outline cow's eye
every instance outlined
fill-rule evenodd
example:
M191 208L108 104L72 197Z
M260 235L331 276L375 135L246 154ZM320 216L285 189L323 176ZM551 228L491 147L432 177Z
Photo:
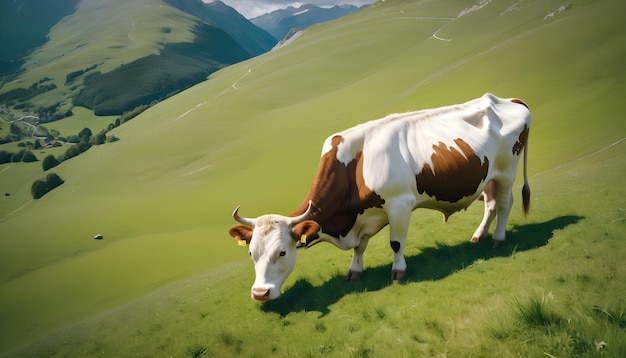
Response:
M252 254L250 250L249 252L249 256L252 256Z
M286 251L280 251L279 256L282 257L286 255Z

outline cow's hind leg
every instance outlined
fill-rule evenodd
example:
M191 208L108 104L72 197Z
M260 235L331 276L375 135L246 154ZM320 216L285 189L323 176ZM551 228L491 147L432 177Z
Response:
M506 228L510 212L513 204L512 185L513 180L499 180L497 183L496 208L497 214L497 222L493 237L492 246L494 248L498 248L504 241L506 237Z
M486 236L493 221L496 216L496 205L497 187L496 182L492 180L488 182L479 197L479 200L484 200L484 213L483 220L474 233L470 241L473 243L477 243L481 238Z
M414 199L402 201L398 200L390 204L387 210L389 220L390 240L390 245L394 253L394 257L391 275L392 280L402 280L405 276L407 267L404 255L404 251L411 213L414 207Z

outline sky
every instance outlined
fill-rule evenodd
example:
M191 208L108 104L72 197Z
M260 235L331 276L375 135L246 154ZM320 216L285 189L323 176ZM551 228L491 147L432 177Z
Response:
M284 0L220 0L236 10L247 18L249 19L283 8L290 6L296 7L297 8L304 4L312 4L321 7L330 7L343 4L359 6L374 3L376 0L304 0L300 1ZM206 2L211 2L211 0L203 0Z

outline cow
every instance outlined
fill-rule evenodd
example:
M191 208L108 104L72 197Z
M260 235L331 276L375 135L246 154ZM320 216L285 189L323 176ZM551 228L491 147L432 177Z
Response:
M484 201L484 217L470 239L472 243L487 235L494 217L498 218L491 244L496 249L505 239L507 222L513 201L512 189L521 153L524 152L522 197L524 214L529 211L530 193L527 176L527 147L531 117L529 108L522 100L515 98L502 99L488 93L481 97L461 104L391 115L361 124L328 137L323 145L319 167L309 191L301 205L289 216L268 214L253 218L240 217L238 206L231 216L242 225L232 226L228 233L243 245L249 245L249 254L254 262L256 278L251 290L252 299L271 300L280 297L282 285L295 266L297 247L309 247L320 242L329 242L341 249L353 249L353 258L347 274L347 281L359 279L363 271L363 255L370 237L389 224L390 244L393 253L391 280L403 280L407 269L404 252L411 213L419 207L441 211L446 222L450 215L467 207L477 199Z

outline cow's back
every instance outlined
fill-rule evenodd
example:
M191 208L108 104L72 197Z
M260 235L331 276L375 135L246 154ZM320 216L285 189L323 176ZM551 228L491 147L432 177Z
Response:
M520 100L502 99L489 94L480 98L458 105L390 115L384 118L365 123L335 134L325 142L323 153L330 148L331 139L338 136L343 138L337 149L337 159L346 165L357 156L361 155L364 182L366 186L384 198L411 193L424 202L416 206L431 207L449 203L454 211L466 206L474 200L488 181L517 165L513 157L519 155L520 141L524 131L529 129L530 115L527 107Z

